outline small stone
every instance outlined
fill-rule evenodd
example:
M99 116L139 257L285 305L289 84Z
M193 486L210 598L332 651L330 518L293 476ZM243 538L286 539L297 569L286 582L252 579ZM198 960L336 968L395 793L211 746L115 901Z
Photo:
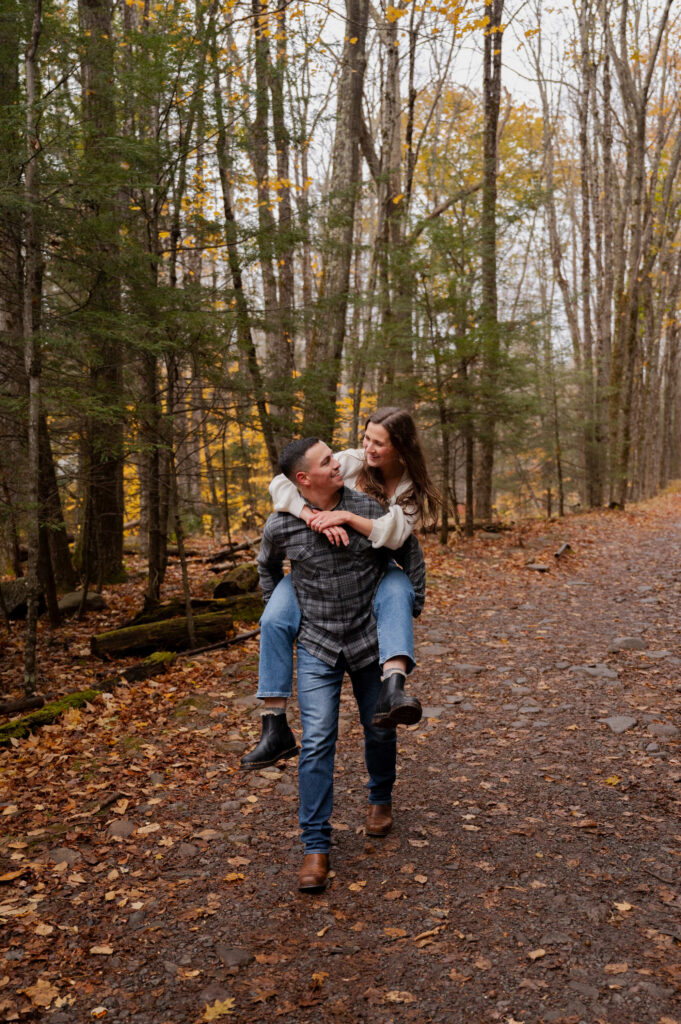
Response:
M461 704L466 698L462 695L450 695L452 694L446 696L446 703L453 705Z
M542 573L546 573L550 571L550 567L541 563L535 563L533 562L526 565L528 569Z
M640 637L625 636L623 637L615 637L611 643L608 651L615 653L624 650L648 650L648 643Z
M424 706L423 709L423 717L435 719L440 717L444 712L445 708L441 706Z
M601 664L585 665L576 665L571 667L569 671L572 673L578 673L587 675L594 678L617 679L619 675L618 671L602 663Z
M451 667L454 672L465 675L476 675L485 671L487 667L465 663L454 663Z
M569 668L571 662L567 661L560 661L556 663L556 668L560 670L563 670Z
M660 660L672 657L674 652L667 650L660 650L658 651L649 651L647 655L648 658L654 660Z
M621 734L634 727L637 723L637 719L631 716L623 715L609 717L605 719L599 719L599 721L607 725L614 734Z
M66 863L69 867L73 867L81 858L81 854L77 851L67 848L56 848L48 852L48 858L54 861L55 864Z
M215 951L224 965L228 967L241 967L247 965L254 961L254 956L246 950L236 947L229 947L221 943L215 945Z
M259 699L253 695L247 695L232 699L234 704L242 707L251 708L259 707L260 705Z
M646 752L651 753L655 753L660 750L659 746L656 742L652 742L647 744L645 748Z
M146 916L144 910L139 910L132 912L128 918L128 926L133 929L136 929L142 926L145 921Z
M535 714L541 711L543 709L539 706L535 705L524 705L519 708L518 713L521 714Z
M648 732L654 736L661 738L676 738L679 734L679 728L670 723L654 722L648 726Z
M80 608L82 600L82 591L77 591L64 595L58 602L59 611L64 615L70 615L76 613ZM95 592L88 591L85 602L85 610L92 610L99 611L107 608L107 602L101 595Z
M297 794L298 790L297 786L289 782L282 782L278 784L277 789L278 793L284 796L292 796Z
M178 845L178 855L182 858L188 858L196 856L199 852L198 847L189 843L183 842Z
M510 688L512 693L521 696L529 696L532 692L531 688L525 686L521 686L517 684L511 684Z
M436 643L424 644L419 647L419 654L424 657L433 656L441 656L450 653L450 648L451 647Z
M475 705L468 701L460 704L460 709L466 711L475 711Z
M116 837L125 839L130 837L134 832L137 826L131 820L124 818L111 823L107 829L107 835L110 837Z

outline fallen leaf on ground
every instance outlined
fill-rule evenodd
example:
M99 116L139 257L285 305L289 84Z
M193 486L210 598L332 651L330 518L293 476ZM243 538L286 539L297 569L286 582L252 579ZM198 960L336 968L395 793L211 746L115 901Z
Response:
M415 996L411 993L407 991L396 990L393 990L386 992L385 997L386 1001L396 1003L411 1003L415 1001Z
M629 968L627 963L610 963L605 965L604 970L606 974L613 975L625 974Z
M229 997L224 1000L217 1000L212 1004L207 1004L202 1019L204 1021L213 1021L232 1014L234 1012L235 1000L234 998Z
M45 979L38 979L33 985L21 990L30 1000L34 1006L39 1007L48 1008L57 997L59 993L58 989Z
M108 945L96 945L91 947L89 951L91 955L113 955L113 948Z

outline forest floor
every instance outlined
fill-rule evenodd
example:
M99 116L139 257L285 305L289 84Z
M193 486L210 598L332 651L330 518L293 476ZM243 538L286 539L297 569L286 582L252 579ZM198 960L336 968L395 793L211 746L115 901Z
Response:
M364 836L365 782L360 731L349 687L343 696L337 762L332 883L321 896L299 894L296 763L255 773L238 772L239 757L260 732L254 693L258 642L180 660L165 677L123 688L0 753L0 954L0 1019L70 1024L102 1019L107 1024L197 1024L201 1021L370 1024L445 1022L661 1024L681 1023L681 624L681 494L672 493L627 511L586 514L551 523L535 523L445 549L428 539L429 594L418 625L419 665L410 685L426 705L422 723L400 732L394 830L383 841ZM142 565L126 585L108 590L109 610L41 636L41 661L52 692L82 689L101 668L88 656L88 635L123 620L141 605ZM3 674L19 673L20 629L5 642ZM196 563L196 590L205 592L205 566ZM531 558L549 567L546 573L526 567ZM572 550L553 557L565 541Z

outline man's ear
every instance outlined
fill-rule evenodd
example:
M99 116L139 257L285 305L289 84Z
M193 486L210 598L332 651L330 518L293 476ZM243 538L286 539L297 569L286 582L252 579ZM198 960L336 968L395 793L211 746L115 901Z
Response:
M309 477L306 471L302 470L298 470L295 475L296 485L299 487L305 487L309 486Z

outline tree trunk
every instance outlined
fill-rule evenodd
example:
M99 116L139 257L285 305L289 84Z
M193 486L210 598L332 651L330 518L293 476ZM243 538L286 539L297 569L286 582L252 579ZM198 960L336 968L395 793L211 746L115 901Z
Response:
M500 352L500 339L497 302L497 229L496 221L497 187L498 134L501 88L501 63L503 0L493 0L484 8L490 20L484 34L483 75L484 123L483 132L483 174L480 246L481 260L481 303L480 326L482 334L482 364L481 377L483 410L480 421L479 460L476 502L477 516L485 522L490 522L492 514L493 476L496 442L496 420L495 403L498 384L498 364Z
M346 13L344 43L338 89L331 186L326 201L327 209L323 290L321 300L323 312L319 319L312 358L306 369L305 380L306 399L303 432L332 442L336 415L336 398L344 342L356 204L361 180L360 169L360 147L361 107L366 59L365 51L369 9L369 0L345 0Z
M26 161L24 182L26 205L24 233L25 254L23 292L23 328L26 372L29 398L28 417L28 505L27 528L28 564L27 569L28 591L28 606L26 622L24 662L24 690L27 697L36 692L37 678L36 656L38 605L40 591L39 574L39 552L40 542L39 505L41 373L41 359L40 344L35 332L35 322L41 297L36 290L36 283L40 276L41 255L37 219L39 197L37 185L37 162L40 145L37 132L38 118L36 107L38 89L37 74L37 50L42 27L42 0L34 0L31 34L25 57L26 97Z
M82 61L82 102L84 133L84 175L92 193L88 205L96 244L92 248L96 261L88 306L83 316L89 347L91 400L96 411L90 412L86 428L87 478L85 522L89 531L83 539L83 549L90 576L98 582L121 580L123 570L123 517L122 342L116 331L115 314L120 308L120 281L116 274L117 250L118 198L109 196L98 184L116 155L113 144L117 131L114 82L114 45L111 0L79 0L79 13L84 42Z

